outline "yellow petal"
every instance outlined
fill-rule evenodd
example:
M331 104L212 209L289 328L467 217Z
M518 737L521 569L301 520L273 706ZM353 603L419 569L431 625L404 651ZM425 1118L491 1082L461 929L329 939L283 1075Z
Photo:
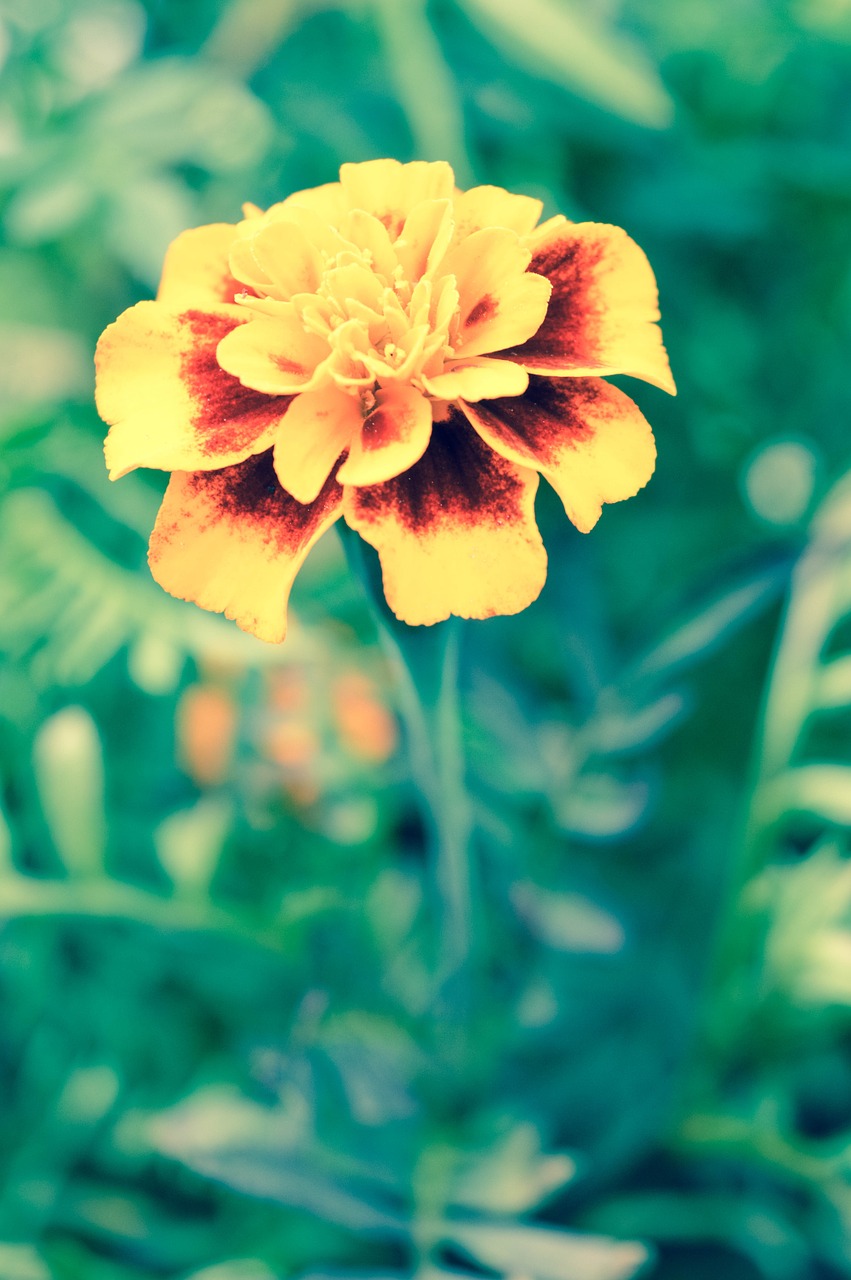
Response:
M104 449L112 480L139 466L173 470L203 470L229 465L270 447L278 425L290 401L286 397L262 395L247 389L219 367L215 350L222 337L242 324L245 317L241 307L222 308L217 312L188 311L174 314L157 302L142 302L124 312L101 336L96 353L96 402L100 414L111 427Z
M324 278L324 284L329 296L342 303L351 311L350 302L355 301L372 310L379 316L382 312L386 285L367 267L357 263L350 263L327 271Z
M305 209L317 215L328 222L334 223L344 215L347 208L345 194L340 182L332 182L294 192L273 208L281 212L285 211L288 213L295 208Z
M530 268L550 280L554 289L544 322L529 340L507 353L533 373L576 375L623 373L639 377L675 395L675 388L658 323L659 315L657 291L653 271L643 251L621 228L597 223L555 224L535 249Z
M290 217L294 210L306 210L316 215L326 223L333 223L343 216L348 206L339 182L333 182L295 192L282 201L276 202L263 212L255 206L251 206L251 211L239 226L238 230L240 234L252 234L259 230L261 225L267 225Z
M505 460L485 445L457 410L450 409L448 419L434 426L430 446L419 463L387 483L367 488L346 487L343 511L348 524L380 552L386 600L399 619L412 625L437 623L452 614L473 619L520 612L538 596L546 576L546 555L534 518L535 472Z
M510 461L539 469L560 495L569 517L581 532L588 532L600 517L602 505L632 497L646 484L654 470L656 452L651 428L633 401L611 384L597 378L554 378L532 377L528 392L519 398L490 401L460 407L486 443Z
M435 377L422 379L424 387L429 394L441 399L452 400L462 398L468 401L522 395L528 386L529 376L523 367L510 361L481 356L464 361L448 362L443 372Z
M341 236L370 255L375 269L389 280L393 279L399 260L386 228L377 218L361 209L355 209L348 212L340 221L339 228Z
M331 480L313 504L301 505L279 487L268 452L235 466L212 472L174 474L169 483L150 542L149 561L153 577L167 592L212 611L223 613L243 629L268 642L281 642L286 635L288 597L295 577L310 548L341 513L341 489Z
M284 223L277 223L263 229L248 242L254 259L270 283L270 287L266 291L270 296L287 300L294 294L315 292L322 278L323 264L319 253L310 242L303 229L295 225Z
M337 473L338 482L347 485L375 485L388 480L407 470L421 458L427 447L431 433L431 407L427 399L407 383L387 385L376 393L376 406L364 420L360 429L354 437L348 457Z
M532 231L541 215L543 204L540 200L512 193L496 186L482 185L457 194L454 201L454 215L456 224L455 239L460 241L477 231L489 227L507 228L522 236Z
M271 281L269 275L260 265L254 255L253 248L257 236L238 236L232 243L229 253L229 263L232 276L239 282L242 289L246 286L265 296L270 291Z
M452 198L455 179L451 167L445 162L417 162L403 164L391 158L341 166L340 180L344 195L351 208L363 209L377 217L387 228L393 239L398 235L408 214L416 204L428 200Z
M274 227L286 231L297 227L314 251L331 256L346 250L348 242L336 229L335 223L345 216L347 212L339 184L327 184L337 190L336 200L325 193L325 188L316 188L319 198L315 201L309 201L310 191L300 193L271 207L264 213L246 218L236 226L235 238L230 251L231 270L237 278L252 286L256 283L265 288L269 282L265 273L255 259L252 246L257 237ZM321 212L322 204L329 205L329 212ZM334 206L337 210L332 217L330 206Z
M313 501L322 488L333 467L361 426L360 402L357 398L331 386L318 391L304 393L295 397L281 426L274 448L274 467L281 485L297 500L304 503Z
M280 303L274 315L245 313L250 317L249 322L232 331L218 344L217 357L222 368L235 377L245 386L269 394L291 394L312 389L321 374L318 368L330 354L328 343L316 334L306 333L296 310L290 303Z
M523 244L534 254L539 246L550 240L556 229L564 230L575 225L563 215L557 214L541 223L523 237Z
M236 234L236 227L231 224L219 223L183 231L170 245L165 256L157 300L166 306L175 310L194 308L205 309L233 302L235 295L242 287L238 280L234 279L229 266L228 255Z
M423 202L415 206L407 218L395 246L396 253L405 277L409 282L414 283L444 257L452 238L453 226L450 200L436 200Z
M490 228L475 233L449 251L438 268L441 274L454 275L461 301L460 326L454 346L456 356L468 357L499 351L532 336L546 317L551 286L547 280L526 270L531 255L520 243L516 234L508 229Z

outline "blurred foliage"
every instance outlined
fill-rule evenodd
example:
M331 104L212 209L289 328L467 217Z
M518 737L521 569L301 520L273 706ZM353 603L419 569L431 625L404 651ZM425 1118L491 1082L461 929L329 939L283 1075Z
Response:
M0 0L0 650L0 1276L5 1280L250 1280L528 1276L538 1280L839 1280L851 1271L851 508L847 355L851 331L851 9L841 0L151 0ZM164 478L146 473L107 484L91 397L93 342L121 308L154 291L165 246L178 231L332 178L340 162L384 155L450 159L459 176L541 196L550 212L623 224L647 250L657 272L679 400L630 386L657 429L660 465L650 488L581 537L548 492L537 503L552 568L542 599L522 616L468 626L459 657L474 888L472 958L464 976L439 970L441 887L430 868L428 782L392 648L387 657L335 534L320 543L296 584L293 635L279 651L161 593L143 559Z

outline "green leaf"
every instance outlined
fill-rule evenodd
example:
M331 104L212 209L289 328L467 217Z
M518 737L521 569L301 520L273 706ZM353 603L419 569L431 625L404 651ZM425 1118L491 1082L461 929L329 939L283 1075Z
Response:
M8 821L2 806L0 806L0 876L5 870L13 868L13 854L14 846L12 834Z
M52 1280L53 1273L39 1253L31 1245L16 1243L0 1243L0 1272L5 1280Z
M820 818L823 822L841 826L851 826L851 767L831 764L807 764L787 771L763 785L756 798L755 803L761 821L767 825L773 824L786 815L802 814Z
M397 1235L404 1227L400 1219L317 1167L316 1152L309 1142L308 1116L301 1098L290 1098L288 1107L267 1108L248 1101L232 1089L211 1087L153 1120L149 1135L156 1149L180 1161L198 1173L254 1198L280 1203L357 1232Z
M176 644L153 631L144 630L131 645L128 654L128 669L131 678L140 689L153 696L162 696L174 693L180 678L184 656Z
M631 707L624 701L614 698L609 701L601 697L599 709L584 727L593 751L600 754L626 753L652 745L680 720L686 709L685 700L681 693L669 692L656 699L636 708Z
M192 1273L186 1280L278 1280L276 1275L260 1258L245 1258L228 1260Z
M516 1125L500 1142L487 1149L455 1153L454 1168L447 1199L452 1206L481 1213L506 1215L527 1213L571 1181L576 1174L576 1164L571 1157L563 1153L550 1154L542 1152L539 1133L533 1124Z
M211 796L202 799L190 809L182 810L167 817L156 830L154 838L158 856L165 870L177 888L190 894L204 893L208 889L218 863L232 820L232 807L227 801Z
M831 661L824 665L819 673L815 697L820 708L827 709L845 707L851 705L851 655L846 655Z
M98 195L84 173L55 171L38 176L17 191L5 212L5 228L11 240L24 245L39 245L62 235L75 226L91 212Z
M468 186L472 179L472 167L464 145L464 121L459 91L452 72L444 56L433 26L427 17L425 0L372 0L372 8L397 96L407 116L417 156L432 160L447 160L453 164L459 184Z
M556 819L565 832L590 839L608 839L622 835L634 828L645 813L650 797L649 788L644 781L623 781L610 774L586 772L571 782L561 793L551 797Z
M133 574L105 555L64 518L48 494L31 488L13 491L0 506L0 645L22 656L32 652L31 670L39 682L63 685L86 684L123 645L141 635L155 635L182 654L269 666L281 661L276 648L247 635L223 619L175 601L152 582L146 571ZM287 642L288 657L295 662L329 643L318 631L293 627Z
M616 918L582 895L574 893L560 893L544 890L530 882L519 882L512 886L511 895L513 905L532 933L548 946L565 952L595 954L613 954L619 952L624 943L624 929Z
M799 863L769 867L750 887L749 896L768 914L769 924L763 952L764 989L782 991L796 1008L831 1005L851 1005L851 935L849 915L851 911L851 864L836 843L827 839L816 851Z
M135 171L189 161L217 174L243 170L260 161L275 136L270 111L252 92L221 70L190 59L172 57L137 67L124 76L116 90L104 99L100 113L92 123L90 146L110 147L120 138L125 153L132 161ZM112 177L107 169L102 175L119 192L126 174Z
M787 565L764 567L699 608L645 654L636 667L634 674L639 678L653 678L671 673L714 651L725 640L775 599L786 582L788 574Z
M461 0L470 18L493 38L511 63L525 68L533 74L550 78L627 120L651 128L667 128L673 121L674 105L657 72L640 45L624 33L602 25L581 7L549 0L525 0L521 5L514 0Z
M145 176L123 186L115 195L115 204L108 231L109 244L118 259L138 278L155 290L161 276L164 255L172 240L187 227L202 221L191 195L184 183L168 176Z
M58 854L73 876L95 876L102 870L106 839L106 818L104 800L103 756L99 733L89 713L81 706L69 706L45 722L35 739L34 754L35 775L45 818Z
M787 608L768 684L738 868L738 883L721 930L715 1000L707 1015L713 1038L728 1047L749 1036L754 1013L764 1003L766 991L781 991L791 1009L848 1002L850 988L847 976L851 962L851 937L847 917L848 862L844 850L834 849L851 827L851 774L844 737L837 739L835 709L846 705L849 666L847 624L851 601L851 484L845 476L826 497L811 524L810 541L793 572ZM807 854L793 866L787 865L790 851L803 848Z
M649 1260L648 1250L643 1244L540 1228L507 1226L495 1222L471 1225L452 1225L446 1232L448 1237L480 1263L506 1276L528 1276L540 1280L627 1280L639 1273Z
M41 405L84 397L90 390L90 352L80 336L72 332L52 327L3 323L0 327L0 344L5 355L0 376L0 400L5 416L14 405Z

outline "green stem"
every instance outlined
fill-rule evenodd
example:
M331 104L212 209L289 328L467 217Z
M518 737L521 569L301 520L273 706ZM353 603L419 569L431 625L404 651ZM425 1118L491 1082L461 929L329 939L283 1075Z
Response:
M414 782L423 800L425 815L432 837L433 869L438 898L442 904L437 975L440 985L460 975L467 965L472 946L471 869L469 852L472 828L471 807L465 784L465 768L458 689L460 630L458 618L427 628L413 628L399 622L388 609L380 583L376 558L356 534L341 532L348 561L365 588L375 614L380 640L391 663L398 690L400 712L404 721Z
M465 786L465 772L458 686L458 673L460 653L460 628L453 624L446 637L440 691L436 709L435 763L436 783L436 800L433 806L437 831L437 876L447 910L443 944L443 965L450 974L465 964L471 945L471 875L469 853L471 830L471 810Z
M14 872L0 877L0 915L3 919L20 918L99 918L105 920L122 920L163 933L215 933L255 948L279 955L286 954L287 940L282 926L291 922L282 917L271 925L236 916L207 902L166 898L128 884L106 879L68 880L40 880Z

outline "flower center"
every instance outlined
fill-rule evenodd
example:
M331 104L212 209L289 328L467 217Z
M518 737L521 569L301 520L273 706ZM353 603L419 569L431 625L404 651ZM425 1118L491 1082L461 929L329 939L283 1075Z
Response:
M405 382L424 392L423 380L441 373L459 335L459 295L454 274L439 272L453 229L447 201L438 220L429 206L434 225L417 238L405 227L395 241L377 219L357 210L334 227L298 208L272 222L256 220L260 228L252 235L252 222L245 223L246 235L239 243L239 261L232 260L232 270L254 291L236 294L236 302L260 316L287 318L289 332L295 319L302 333L315 341L316 359L310 382L313 388L332 383L356 396L365 388ZM285 344L270 357L285 362L289 357Z

